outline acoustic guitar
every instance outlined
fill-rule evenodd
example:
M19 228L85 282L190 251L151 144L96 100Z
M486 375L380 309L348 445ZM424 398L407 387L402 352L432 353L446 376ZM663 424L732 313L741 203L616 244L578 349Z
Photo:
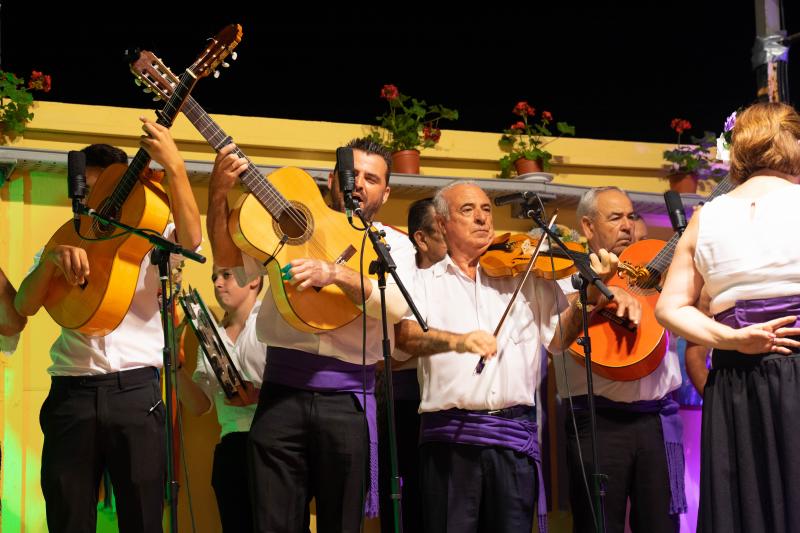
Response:
M84 284L76 286L69 284L63 275L57 275L52 279L44 305L47 311L61 327L96 336L105 336L117 327L129 309L136 287L142 261L152 247L148 241L82 216L79 234L75 232L72 219L60 227L44 248L45 254L58 245L68 245L85 249L92 272ZM169 200L164 188L148 171L150 159L145 149L140 149L127 167L123 164L112 165L103 172L87 198L87 205L106 217L112 217L131 226L148 229L160 235L165 230L170 214ZM157 122L166 127L170 126L196 82L212 73L237 45L241 38L241 26L231 24L211 40L197 59L180 77L173 93L162 110L157 112ZM140 56L130 65L133 70L147 59Z
M656 321L654 309L660 293L662 280L671 263L680 235L676 233L668 242L652 239L639 241L628 246L619 257L618 275L606 284L625 289L638 300L642 308L642 316L638 326L616 316L613 304L593 314L590 320L589 332L592 348L592 369L596 374L618 381L630 381L640 379L652 373L660 364L668 349L668 336L665 328ZM736 186L726 177L717 186L708 197L708 201L731 190ZM583 348L576 342L570 346L570 352L579 362L584 363Z
M270 289L279 312L288 323L300 331L316 333L332 330L343 326L360 316L362 311L335 285L298 292L294 286L282 279L281 267L297 258L315 258L346 265L356 271L368 272L367 266L377 257L369 243L362 249L364 233L351 227L345 215L326 205L313 178L301 169L290 167L279 169L265 178L248 158L248 167L239 177L250 193L242 196L230 215L229 227L234 242L246 253L260 260L266 267L270 281ZM134 71L140 81L157 95L169 99L179 81L155 55L147 53L150 60ZM192 97L188 97L182 109L183 113L217 152L230 143L231 139ZM236 155L247 159L246 155L237 147ZM363 254L363 263L358 264Z

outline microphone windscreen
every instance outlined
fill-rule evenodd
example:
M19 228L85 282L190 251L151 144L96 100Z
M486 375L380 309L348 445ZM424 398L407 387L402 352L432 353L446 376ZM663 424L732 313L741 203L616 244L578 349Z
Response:
M71 177L84 174L86 165L86 154L81 151L68 151L68 176Z

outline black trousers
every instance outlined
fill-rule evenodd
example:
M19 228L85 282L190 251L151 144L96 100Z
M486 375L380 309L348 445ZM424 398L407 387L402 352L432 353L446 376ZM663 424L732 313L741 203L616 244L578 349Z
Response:
M214 453L211 483L215 493L221 521L223 532L230 533L251 532L253 528L252 523L252 511L249 493L248 480L247 449L248 432L233 432L224 436L216 447Z
M532 531L533 526L538 484L537 470L534 461L525 455L506 448L477 446L434 442L428 442L420 445L420 480L422 496L422 514L423 530L427 533L515 533Z
M630 497L630 527L633 532L659 533L676 532L680 529L678 517L669 514L669 505L671 496L663 434L659 415L652 413L633 413L612 409L597 409L598 454L600 461L600 472L608 476L605 500L606 524L608 533L624 533L627 502ZM569 412L566 419L567 459L570 482L570 498L573 517L573 532L582 533L595 531L590 497L585 488L574 430ZM584 467L591 492L593 467L590 440L590 423L588 410L576 410L575 414Z
M47 521L50 532L94 532L96 527L96 512L99 484L104 468L108 469L117 500L119 532L161 532L165 477L165 416L157 370L153 368L143 368L106 375L81 377L53 377L50 391L40 411L40 423L44 436L42 459L41 484L46 503Z
M308 531L307 507L312 498L316 499L318 533L341 532L359 532L364 511L364 496L367 486L365 477L368 454L368 433L363 411L353 393L327 393L307 391L265 382L261 390L259 403L248 438L248 460L250 468L250 480L255 532L294 533Z

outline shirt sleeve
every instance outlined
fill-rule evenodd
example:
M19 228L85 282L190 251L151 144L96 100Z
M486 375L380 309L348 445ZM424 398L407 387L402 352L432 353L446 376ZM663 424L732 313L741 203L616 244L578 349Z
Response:
M206 414L212 410L214 405L214 397L215 391L218 386L216 382L216 377L208 367L202 347L198 347L196 368L192 376L192 380L196 383L210 400L210 404L208 410L201 414Z
M266 274L266 268L257 260L251 256L244 253L241 254L243 265L230 269L233 273L238 285L243 287L255 279Z
M546 348L550 345L557 331L560 320L560 314L568 307L568 301L559 283L548 280L536 279L534 286L534 300L536 308L536 313L539 326L540 340L542 345Z

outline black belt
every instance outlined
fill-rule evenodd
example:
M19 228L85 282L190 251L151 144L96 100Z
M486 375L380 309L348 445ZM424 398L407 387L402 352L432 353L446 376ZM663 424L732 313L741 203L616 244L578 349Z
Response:
M68 386L98 387L119 385L120 389L159 379L160 375L158 369L154 367L144 367L141 368L104 374L77 376L51 376L52 383L55 385Z
M495 410L473 410L471 411L477 414L495 416L500 418L513 419L532 414L535 414L535 407L528 405L517 405L511 407Z

